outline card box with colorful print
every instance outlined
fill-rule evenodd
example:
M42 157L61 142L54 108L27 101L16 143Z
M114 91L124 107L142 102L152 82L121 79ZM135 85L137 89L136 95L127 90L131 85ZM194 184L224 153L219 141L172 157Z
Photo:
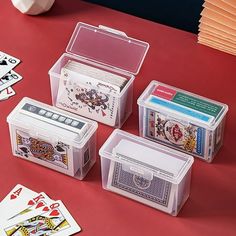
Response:
M185 91L153 80L138 99L139 111L139 124L140 136L144 137L148 139L168 146L200 158L208 162L211 162L223 143L224 126L225 122L225 116L229 107L222 103Z

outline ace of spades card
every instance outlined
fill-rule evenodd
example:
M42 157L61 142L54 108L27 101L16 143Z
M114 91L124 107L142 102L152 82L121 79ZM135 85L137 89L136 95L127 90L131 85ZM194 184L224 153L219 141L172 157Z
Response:
M104 123L113 126L115 125L118 107L118 97L113 94L110 94L99 89L90 86L85 84L81 84L77 82L69 81L64 81L60 81L59 89L56 106L58 107L78 114Z

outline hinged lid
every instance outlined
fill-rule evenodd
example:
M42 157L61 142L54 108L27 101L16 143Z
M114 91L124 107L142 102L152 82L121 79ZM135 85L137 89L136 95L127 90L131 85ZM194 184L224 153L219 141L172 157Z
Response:
M137 101L138 105L144 106L152 111L156 111L161 112L169 119L174 119L180 122L181 127L185 122L195 124L199 126L213 129L218 126L219 122L223 119L228 110L228 105L191 93L165 84L157 81L152 81L144 91Z
M149 47L149 43L134 39L129 37L124 33L120 31L116 30L103 26L96 27L80 22L76 26L68 45L65 51L71 54L85 58L95 62L121 70L127 72L134 74L138 73L143 62Z
M152 142L141 137L136 136L121 130L115 129L107 140L103 145L99 151L100 156L110 159L117 162L121 163L124 169L129 172L141 176L146 179L151 180L155 176L175 184L179 184L193 164L193 157L189 155L180 152L158 144Z
M62 110L26 97L20 101L20 102L12 111L8 116L7 120L9 124L17 126L25 130L36 138L41 138L49 140L56 139L65 140L65 143L78 146L78 147L84 144L90 136L94 133L97 128L97 122L86 119Z

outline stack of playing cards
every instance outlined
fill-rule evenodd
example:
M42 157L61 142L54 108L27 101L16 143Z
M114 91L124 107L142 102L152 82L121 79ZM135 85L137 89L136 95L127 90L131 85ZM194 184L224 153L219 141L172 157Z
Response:
M79 179L83 179L96 161L96 136L97 122L93 121L87 119L51 106L28 98L24 98L9 115L7 118L9 125L13 155L47 167Z
M93 67L77 62L73 61L69 61L61 70L61 75L57 97L56 106L69 111L101 122L109 125L114 126L116 121L117 114L119 106L119 99L118 94L120 94L122 90L125 86L128 80L124 77Z
M5 100L15 95L15 92L11 86L13 85L22 79L22 76L21 76L14 71L12 69L21 62L20 61L20 60L5 53L0 51L0 101Z
M43 235L68 236L76 233L81 231L80 227L73 218L62 202L63 201L55 201L51 199L44 193L37 193L19 184L18 183L11 191L0 203L0 236L31 236L36 235L38 236Z
M103 187L106 189L140 202L173 215L176 215L188 197L189 191L189 187L188 183L190 179L191 166L193 162L193 158L190 156L167 148L144 139L119 130L115 130L100 150L99 153L101 157L102 167Z
M205 2L203 5L204 9L201 14L201 18L200 20L198 42L200 43L217 49L231 54L236 55L236 0L205 0Z

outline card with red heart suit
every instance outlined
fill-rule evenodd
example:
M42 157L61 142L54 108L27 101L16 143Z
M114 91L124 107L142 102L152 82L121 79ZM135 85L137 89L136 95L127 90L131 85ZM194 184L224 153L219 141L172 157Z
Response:
M29 189L22 185L18 184L10 191L10 192L2 201L0 204L0 225L18 213L25 209L29 200L30 199L34 198L39 194Z
M4 101L13 96L16 94L15 91L9 86L12 86L21 80L22 80L22 76L12 70L15 67L20 63L20 60L4 52L0 51L0 101Z
M3 200L0 204L0 236L7 235L52 235L70 235L75 233L81 231L81 229L61 201L55 201L51 199L43 192L37 193L19 184L13 188L13 189Z

